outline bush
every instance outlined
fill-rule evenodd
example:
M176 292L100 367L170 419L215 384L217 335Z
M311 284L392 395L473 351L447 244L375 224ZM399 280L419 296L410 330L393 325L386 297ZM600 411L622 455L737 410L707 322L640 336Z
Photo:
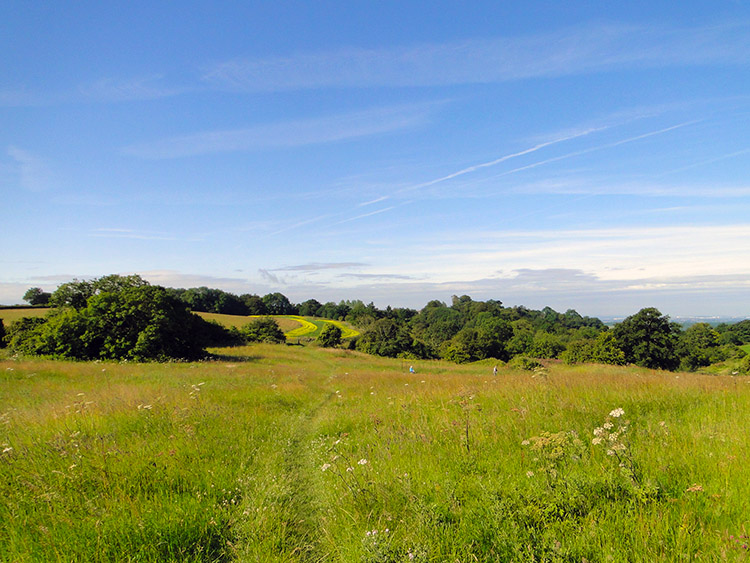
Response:
M6 343L5 339L6 333L5 328L3 322L3 321L0 317L0 348L2 348L6 347Z
M590 339L571 341L565 350L561 355L561 359L567 364L573 364L588 363L592 361L593 355L594 341Z
M240 333L243 339L247 342L285 343L286 337L276 321L269 317L264 317L245 325L240 329Z
M342 340L342 332L339 327L330 323L327 323L321 332L317 340L320 345L324 347L335 347L341 344Z
M517 356L512 358L508 364L509 367L516 369L520 369L530 371L543 367L543 364L537 360L523 356Z

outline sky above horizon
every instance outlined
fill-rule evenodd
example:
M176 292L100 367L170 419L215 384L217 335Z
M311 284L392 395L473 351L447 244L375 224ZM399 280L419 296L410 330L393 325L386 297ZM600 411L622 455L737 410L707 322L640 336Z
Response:
M675 2L429 2L393 2L145 2L5 2L0 9L0 189L3 205L0 262L0 304L20 303L29 286L51 291L65 281L136 272L152 283L175 287L209 286L240 294L282 292L293 301L359 299L379 305L422 307L430 300L462 295L536 308L573 309L590 316L626 316L651 305L672 316L750 316L750 3L743 1Z

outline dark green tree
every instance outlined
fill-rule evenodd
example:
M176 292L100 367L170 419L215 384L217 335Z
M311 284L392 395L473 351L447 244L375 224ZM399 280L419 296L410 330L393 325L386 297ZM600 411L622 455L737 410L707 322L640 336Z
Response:
M715 361L719 361L720 347L720 337L719 333L706 323L696 323L683 332L680 336L677 348L677 354L680 358L682 368L687 370L692 371L700 367L704 367L709 365Z
M460 311L452 307L447 307L444 303L437 301L432 301L410 320L410 327L414 338L424 343L432 356L438 357L441 349L462 329L465 324Z
M392 357L396 357L400 355L406 355L412 353L412 340L406 327L402 324L398 323L392 319L384 318L373 323L367 330L363 332L357 343L357 349L363 352L381 356Z
M275 293L271 293L263 296L262 300L265 305L268 314L273 315L292 315L297 313L297 311L286 296L277 292Z
M239 297L247 307L248 313L250 315L265 315L269 314L268 308L261 297L257 295L244 294Z
M669 317L663 315L655 308L645 308L615 326L613 332L618 346L624 353L626 362L653 369L675 370L679 364L679 359L676 353L676 347L680 329L676 324L670 322Z
M0 319L0 348L5 348L7 344L5 337L6 337L6 331L3 323L3 319L1 317Z
M51 297L51 293L45 292L40 288L34 287L27 290L23 296L23 300L28 302L31 306L43 306L48 304Z
M123 276L115 274L89 280L75 280L60 285L50 297L49 304L53 307L62 307L69 306L79 310L85 308L90 297L102 293L115 293L126 289L149 286L149 283L136 274Z
M539 331L534 334L529 353L532 357L545 359L552 358L557 358L565 348L558 336L544 331Z
M339 327L328 322L323 328L317 340L320 345L324 347L335 347L340 345L342 341L342 332Z
M315 317L319 316L319 311L322 307L321 303L314 299L309 299L302 303L298 307L298 311L299 315L304 316L308 316Z
M240 333L247 342L284 343L287 339L275 319L268 317L263 317L245 325L240 329Z

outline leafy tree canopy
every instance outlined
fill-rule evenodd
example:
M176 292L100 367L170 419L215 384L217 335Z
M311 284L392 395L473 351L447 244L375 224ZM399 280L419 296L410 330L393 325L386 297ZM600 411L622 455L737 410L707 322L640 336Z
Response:
M116 290L98 292L87 299L87 304L81 308L63 307L53 310L47 318L17 327L14 322L10 345L21 352L81 360L100 359L156 360L181 359L197 359L205 354L207 323L189 311L184 303L172 296L162 287L143 284L124 285L114 284L105 287Z
M342 332L339 327L330 323L327 323L321 332L317 340L320 345L324 347L335 347L340 345L342 341Z
M624 352L626 362L653 369L675 370L679 364L679 359L676 352L676 347L680 329L678 325L671 323L668 316L664 316L656 308L645 308L615 326L613 331L618 347Z
M245 325L240 330L242 337L248 342L285 343L286 337L276 321L272 318L268 317L263 317Z
M40 288L34 287L27 290L23 297L23 300L34 306L39 305L47 305L51 297L51 293L45 292Z

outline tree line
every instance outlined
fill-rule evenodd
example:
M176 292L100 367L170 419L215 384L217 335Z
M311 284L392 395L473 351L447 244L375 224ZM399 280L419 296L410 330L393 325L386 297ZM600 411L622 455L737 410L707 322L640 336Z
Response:
M313 298L296 305L281 293L236 295L219 289L206 288L175 289L152 286L138 276L109 276L88 281L73 280L58 287L52 294L31 287L24 298L32 304L53 307L46 319L26 319L19 327L16 322L4 340L22 352L82 358L127 356L134 359L193 358L205 353L205 346L229 345L259 340L284 342L283 334L272 319L263 319L239 329L228 329L201 319L190 312L205 312L238 315L298 315L346 321L362 333L345 344L351 348L374 355L420 359L443 359L460 363L491 359L525 366L536 365L533 360L558 358L568 363L634 364L649 368L693 370L726 360L738 359L739 369L750 371L750 358L738 347L750 342L750 320L713 327L703 322L684 329L654 308L645 308L610 328L597 318L583 316L571 309L561 313L548 307L536 311L522 306L506 307L498 300L476 301L466 295L452 297L450 304L434 300L421 309L379 307L359 300L321 303ZM341 345L340 333L330 327L320 339L322 345Z

